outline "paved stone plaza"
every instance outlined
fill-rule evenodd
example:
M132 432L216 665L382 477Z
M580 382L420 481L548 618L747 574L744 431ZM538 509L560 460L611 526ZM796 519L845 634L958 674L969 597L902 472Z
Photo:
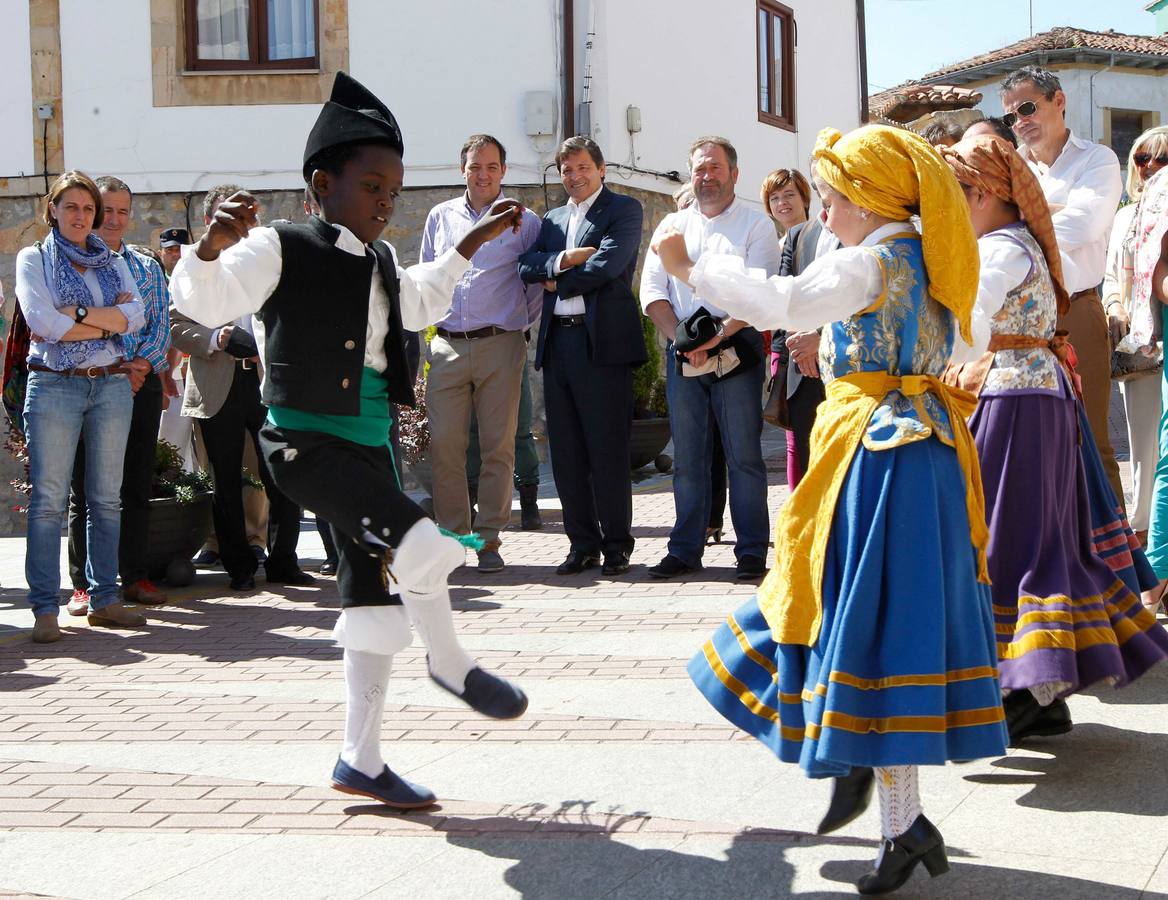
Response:
M620 579L556 577L553 569L567 551L549 484L543 532L506 532L504 573L485 577L468 568L454 573L456 618L468 648L529 691L532 706L523 720L496 723L473 715L427 680L420 644L397 657L383 734L388 761L397 771L436 790L440 807L404 815L333 792L326 786L344 724L340 653L328 640L338 602L331 578L309 587L230 596L222 571L206 571L138 632L109 632L61 615L66 637L56 645L32 645L23 591L23 539L0 542L0 896L94 897L587 898L847 897L875 854L876 807L843 832L823 839L812 833L827 801L828 784L810 781L723 722L690 685L684 663L752 587L734 582L731 547L712 547L703 576L686 582L653 582L644 570L662 555L673 511L669 480L658 475L636 488L634 569ZM1127 898L1168 896L1168 668L1119 693L1106 689L1070 699L1077 727L1066 737L1035 742L1000 759L923 770L924 807L946 836L953 871L932 883L920 870L899 896L979 898ZM781 457L771 439L771 510L783 500ZM322 554L314 529L305 523L302 546L309 565Z

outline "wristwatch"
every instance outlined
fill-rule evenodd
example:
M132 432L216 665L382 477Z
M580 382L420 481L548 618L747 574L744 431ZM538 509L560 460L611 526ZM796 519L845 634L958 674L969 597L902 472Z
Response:
M76 323L83 324L88 314L87 308L80 306L76 308L74 315L75 321Z

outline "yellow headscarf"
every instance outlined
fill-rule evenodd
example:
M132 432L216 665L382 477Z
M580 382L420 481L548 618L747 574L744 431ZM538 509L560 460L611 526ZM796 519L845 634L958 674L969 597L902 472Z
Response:
M935 148L914 132L882 125L868 125L842 136L837 129L825 129L819 133L814 153L820 178L853 203L891 220L904 221L920 210L924 263L930 280L929 293L955 315L964 341L971 343L970 319L978 287L979 261L977 242L967 211L967 205L957 179Z

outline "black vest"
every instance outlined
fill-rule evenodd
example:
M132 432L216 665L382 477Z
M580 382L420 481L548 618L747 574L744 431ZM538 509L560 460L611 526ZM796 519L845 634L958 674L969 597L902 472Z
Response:
M266 329L265 348L266 374L262 398L265 405L286 407L317 414L359 415L372 271L370 251L389 298L389 326L384 348L390 402L411 406L416 404L403 341L398 278L391 253L387 245L377 241L361 258L334 246L340 232L317 217L311 217L307 224L275 224L281 244L282 268L278 286L258 314Z

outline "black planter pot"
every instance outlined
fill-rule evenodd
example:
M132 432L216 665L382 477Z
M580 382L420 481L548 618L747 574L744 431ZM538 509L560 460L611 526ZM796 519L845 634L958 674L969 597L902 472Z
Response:
M654 462L666 447L671 437L670 420L666 418L634 419L632 423L632 429L630 445L630 467L635 470Z
M206 492L197 496L191 503L181 503L173 498L159 498L149 501L147 568L150 579L166 579L173 585L189 584L194 575L190 560L212 531L211 492Z

